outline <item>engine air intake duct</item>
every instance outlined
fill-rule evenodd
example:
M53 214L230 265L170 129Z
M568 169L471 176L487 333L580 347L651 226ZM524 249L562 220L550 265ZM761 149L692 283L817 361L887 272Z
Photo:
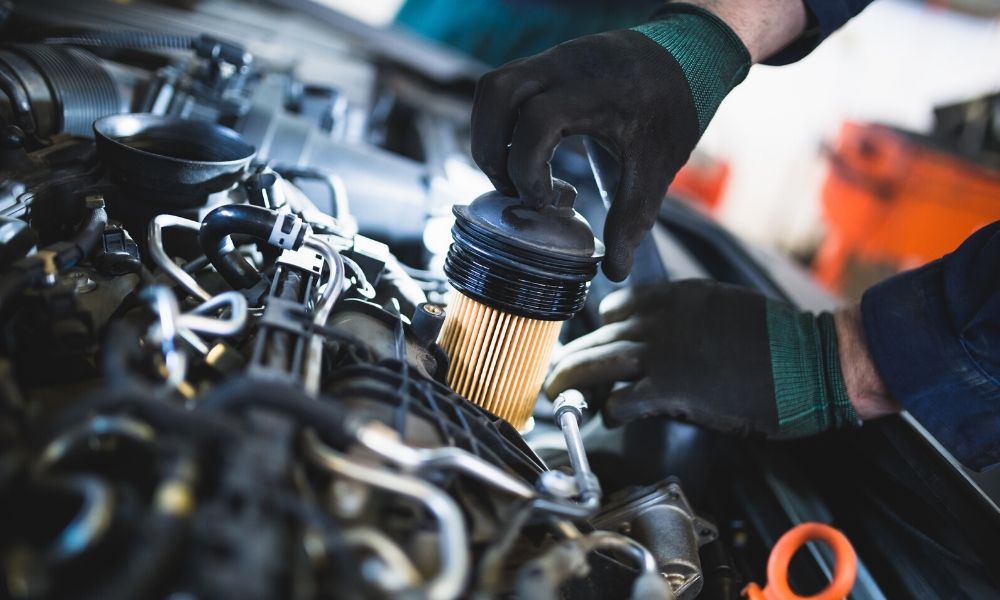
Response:
M15 123L27 133L44 138L63 132L77 136L88 137L92 135L91 125L96 119L121 112L127 105L122 98L117 84L111 75L94 55L77 48L52 47L38 44L17 44L0 47L0 87L7 98Z
M456 222L452 230L453 241L444 266L453 294L438 341L450 359L448 382L461 395L522 430L528 423L562 323L582 309L590 282L604 251L586 221L573 208L576 192L571 185L555 179L553 200L539 208L529 207L519 199L492 192L479 197L469 205L454 207Z

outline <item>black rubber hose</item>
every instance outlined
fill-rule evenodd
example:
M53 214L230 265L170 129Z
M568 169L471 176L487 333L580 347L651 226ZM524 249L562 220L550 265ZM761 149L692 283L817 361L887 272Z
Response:
M261 275L236 249L230 238L231 234L243 234L267 241L278 218L278 213L262 208L250 205L226 205L211 211L203 220L198 236L199 242L205 254L222 277L232 286L237 289L251 288L261 280Z
M125 273L134 273L139 277L140 281L143 286L154 285L157 283L157 279L150 270L137 259L129 259L131 260L126 260L121 263Z
M91 254L100 242L106 228L108 220L108 216L105 208L100 207L92 210L88 219L74 237L74 243L80 250L82 254L81 260Z
M102 360L102 372L107 383L105 387L57 413L41 432L45 441L51 440L61 432L80 423L93 414L125 412L135 416L160 431L180 432L201 441L236 439L239 433L238 425L216 415L198 415L179 406L168 390L162 387L155 387L140 376L132 362L140 352L140 327L118 320L110 325L105 336Z
M67 243L60 242L46 248L46 250L54 250L56 254L55 263L59 272L63 272L77 265L94 251L100 242L108 221L108 216L106 211L102 206L91 210L87 219L75 235L71 242Z
M69 243L60 242L44 249L56 252L54 262L59 272L65 271L75 266L90 254L98 244L107 224L108 218L106 210L102 207L92 209L85 223ZM37 275L29 270L15 268L4 273L0 280L0 315L5 317L11 301L32 284ZM39 263L34 262L35 268Z
M30 99L25 89L8 70L5 65L0 67L0 89L7 97L17 123L25 133L30 135L34 133L36 128Z
M54 415L41 432L43 442L47 443L63 431L84 421L93 414L124 412L135 416L160 431L181 432L200 441L237 439L239 432L238 424L218 415L197 414L180 406L170 392L162 387L156 387L142 378L132 363L140 352L140 327L121 321L110 323L104 341L104 350L102 358L102 371L107 385Z
M355 429L345 410L328 399L311 397L298 387L277 381L252 376L238 379L232 379L214 388L197 406L197 410L235 412L247 409L263 409L294 417L300 424L314 428L326 442L337 448L344 448L353 442Z
M140 528L140 534L144 544L133 552L127 554L123 563L115 566L115 574L94 592L84 597L95 600L138 600L157 596L157 590L166 574L171 573L173 564L180 560L184 542L190 534L190 516L157 512L147 518Z
M191 531L193 508L182 504L173 506L168 503L156 503L139 528L140 547L126 555L115 568L115 574L97 587L93 592L84 597L103 600L136 600L158 596L165 578L169 576L182 558L182 551ZM177 459L168 469L168 474L160 483L155 493L169 489L174 495L185 494L194 501L194 477L197 473L196 464L191 456L184 456Z
M92 415L100 413L125 413L136 417L160 432L180 433L201 442L230 441L240 439L240 430L238 424L226 420L221 416L199 415L170 403L167 399L150 397L142 394L142 390L109 392L102 390L58 414L48 426L41 432L41 439L46 440L54 439L62 432L81 423Z

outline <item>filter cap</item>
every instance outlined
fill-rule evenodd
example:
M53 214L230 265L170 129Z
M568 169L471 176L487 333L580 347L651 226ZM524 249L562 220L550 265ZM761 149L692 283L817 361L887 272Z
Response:
M520 199L493 192L481 196L468 206L456 206L454 210L455 215L468 221L471 225L482 229L484 233L503 238L510 246L541 255L598 260L604 255L604 246L594 235L588 223L573 207L577 192L573 186L560 180L553 180L556 202L538 209L525 205Z
M589 282L596 274L598 264L604 253L603 244L595 238L589 224L573 208L577 190L561 180L554 180L553 202L538 209L527 205L519 199L492 192L483 195L467 206L456 206L453 210L456 220L452 232L454 240L445 264L445 271L451 284L461 292L485 304L513 314L544 320L566 320L582 308Z

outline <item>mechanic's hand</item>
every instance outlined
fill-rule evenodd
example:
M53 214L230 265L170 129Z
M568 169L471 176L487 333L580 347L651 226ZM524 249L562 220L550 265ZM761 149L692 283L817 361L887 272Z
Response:
M586 389L622 381L631 382L628 386L613 391L602 412L611 426L643 417L660 415L679 418L724 432L787 438L804 436L858 422L841 373L837 333L831 313L807 314L743 288L699 279L636 290L626 289L609 294L600 307L605 326L566 345L559 353L555 367L545 383L545 392L552 398L567 388Z
M500 192L539 206L550 201L553 192L549 160L563 136L588 134L617 157L622 169L606 225L604 271L611 280L620 281L629 273L635 248L654 223L665 191L679 168L686 162L699 137L725 95L746 76L751 57L740 40L725 23L706 10L683 4L667 4L652 22L629 30L613 31L572 40L533 57L515 61L485 75L477 85L472 120L472 156Z

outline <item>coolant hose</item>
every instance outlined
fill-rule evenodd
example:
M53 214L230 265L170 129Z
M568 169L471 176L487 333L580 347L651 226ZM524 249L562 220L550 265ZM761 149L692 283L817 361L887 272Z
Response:
M248 289L260 282L262 278L258 271L238 252L230 237L234 234L247 235L281 248L299 248L309 228L300 220L289 213L280 213L252 205L226 205L215 209L205 216L198 234L199 243L209 260L224 279L236 289Z

